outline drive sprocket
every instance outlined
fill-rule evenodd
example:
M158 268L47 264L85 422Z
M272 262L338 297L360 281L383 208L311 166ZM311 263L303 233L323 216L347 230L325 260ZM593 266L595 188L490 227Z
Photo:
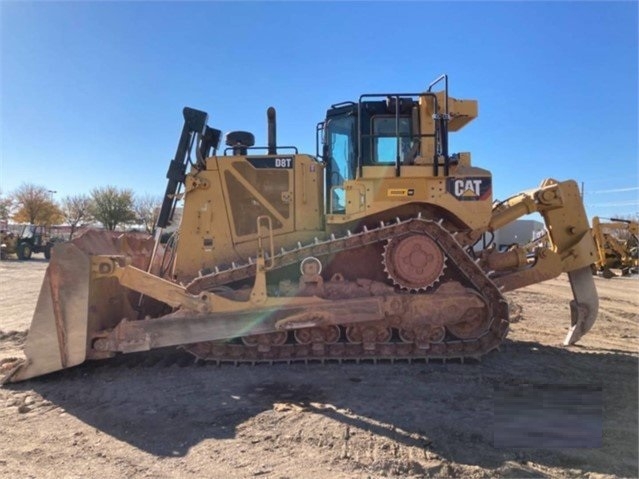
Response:
M417 233L413 233L396 238L390 238L384 248L383 259L385 271L394 284L403 289L416 292L426 290L436 284L443 274L446 266L446 258L441 248L429 235Z

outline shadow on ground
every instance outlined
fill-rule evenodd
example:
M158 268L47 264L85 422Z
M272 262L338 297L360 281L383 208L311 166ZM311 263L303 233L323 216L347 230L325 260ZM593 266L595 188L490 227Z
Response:
M523 466L514 475L534 476L534 470L525 468L528 463L637 478L637 386L638 368L637 357L625 354L595 354L531 343L506 341L501 351L490 354L481 363L367 364L221 366L139 365L103 363L84 366L8 387L20 391L34 390L48 400L93 427L140 449L161 457L185 456L190 448L206 439L238 439L249 423L254 432L275 435L284 426L297 434L296 441L315 445L319 450L330 446L321 437L343 434L338 440L356 442L372 435L381 443L392 442L404 447L420 449L441 460L495 470L511 460ZM589 449L544 448L543 437L536 448L495 447L493 442L495 389L523 384L579 385L600 390L603 400L603 435L601 448Z
M18 264L23 263L26 261L36 263L47 263L50 261L45 258L43 253L39 254L34 253L34 254L30 259L26 260L20 260L15 256L10 256L1 260L2 261L7 263L14 263Z

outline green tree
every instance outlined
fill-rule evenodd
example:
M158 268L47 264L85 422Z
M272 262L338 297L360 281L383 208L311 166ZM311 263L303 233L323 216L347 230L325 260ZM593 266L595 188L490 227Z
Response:
M146 232L152 235L155 233L155 229L162 201L160 197L147 194L136 198L134 202L134 209L136 216L136 221L144 225Z
M60 224L63 220L63 215L58 206L53 200L51 196L52 192L45 187L26 183L20 186L12 195L17 205L17 211L13 216L13 220L20 223L26 223L42 225L47 225Z
M61 208L64 219L71 227L70 235L69 239L72 239L76 228L80 227L90 221L91 221L92 217L90 212L92 203L88 195L77 195L67 196L61 201L62 208Z
M94 219L98 221L108 230L115 230L119 224L126 224L135 220L135 214L133 208L133 200L134 196L132 191L128 189L119 189L113 186L105 186L107 187L96 188L91 191L91 205L90 212Z
M0 221L7 221L11 215L11 211L13 203L13 199L7 195L7 197L3 196L1 189L0 192Z

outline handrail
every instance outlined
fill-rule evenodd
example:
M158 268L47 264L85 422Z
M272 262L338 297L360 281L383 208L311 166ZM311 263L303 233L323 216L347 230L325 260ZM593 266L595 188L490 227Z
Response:
M422 92L418 93L373 93L360 95L358 103L357 128L358 138L357 167L357 173L358 177L361 177L363 173L362 156L362 136L361 119L363 99L368 98L395 98L397 103L395 115L396 119L396 137L400 139L399 132L399 118L400 98L410 98L417 97L417 98L426 96L432 98L434 102L434 110L437 111L437 98L434 93L426 92ZM395 169L396 171L396 176L400 176L400 169L399 142L398 140ZM373 137L376 135L369 135Z
M281 149L285 149L292 150L294 154L298 155L298 148L295 146L277 146L275 155L278 155L277 150ZM269 146L254 146L250 147L243 147L244 149L249 150L269 150ZM228 147L230 148L225 148L224 152L224 156L228 156L228 151L233 151L233 147ZM269 156L273 156L272 154Z

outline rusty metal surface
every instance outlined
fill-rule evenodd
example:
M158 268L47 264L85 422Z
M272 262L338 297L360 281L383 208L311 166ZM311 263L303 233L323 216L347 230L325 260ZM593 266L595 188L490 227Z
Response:
M303 328L295 330L283 344L281 334L266 347L251 346L244 338L242 345L232 341L205 341L187 345L185 349L199 358L216 361L257 362L311 360L378 359L476 358L498 347L508 330L508 307L498 288L448 231L438 224L427 220L416 218L406 221L402 221L338 238L318 242L288 253L284 252L273 258L275 269L291 264L308 255L321 258L347 250L365 248L374 251L370 246L393 238L416 238L405 244L409 252L416 243L420 248L419 257L431 243L444 253L454 269L454 279L442 284L434 291L418 294L398 291L366 278L359 278L353 282L339 278L329 297L358 297L364 284L369 294L385 296L389 309L383 320L350 324L344 320L339 324L339 340L335 341L336 330L330 339ZM187 288L197 293L202 287L214 288L250 276L251 264L212 274L194 281ZM326 295L333 281L327 281L314 289L313 294ZM382 267L378 256L374 258L363 256L370 263L375 261ZM437 256L431 249L429 256ZM300 293L293 288L293 294Z
M91 348L91 334L106 326L92 321L91 297L97 295L104 298L108 303L110 293L99 284L90 284L91 255L126 255L132 258L134 263L140 266L147 266L150 258L149 249L153 244L152 240L145 236L91 230L69 242L57 244L52 250L51 257L44 279L24 349L26 360L20 363L7 379L11 381L19 381L80 364L90 357L95 357ZM117 292L122 289L118 285ZM112 318L117 321L122 318Z
M444 271L445 265L445 255L443 250L428 236L424 234L412 234L389 240L385 248L384 255L385 270L393 283L403 289L416 292L428 289L438 282Z
M88 330L87 315L89 288L89 257L72 243L61 243L53 249L50 263L45 276L25 345L24 351L27 359L12 375L11 381L23 380L82 363L86 359Z

